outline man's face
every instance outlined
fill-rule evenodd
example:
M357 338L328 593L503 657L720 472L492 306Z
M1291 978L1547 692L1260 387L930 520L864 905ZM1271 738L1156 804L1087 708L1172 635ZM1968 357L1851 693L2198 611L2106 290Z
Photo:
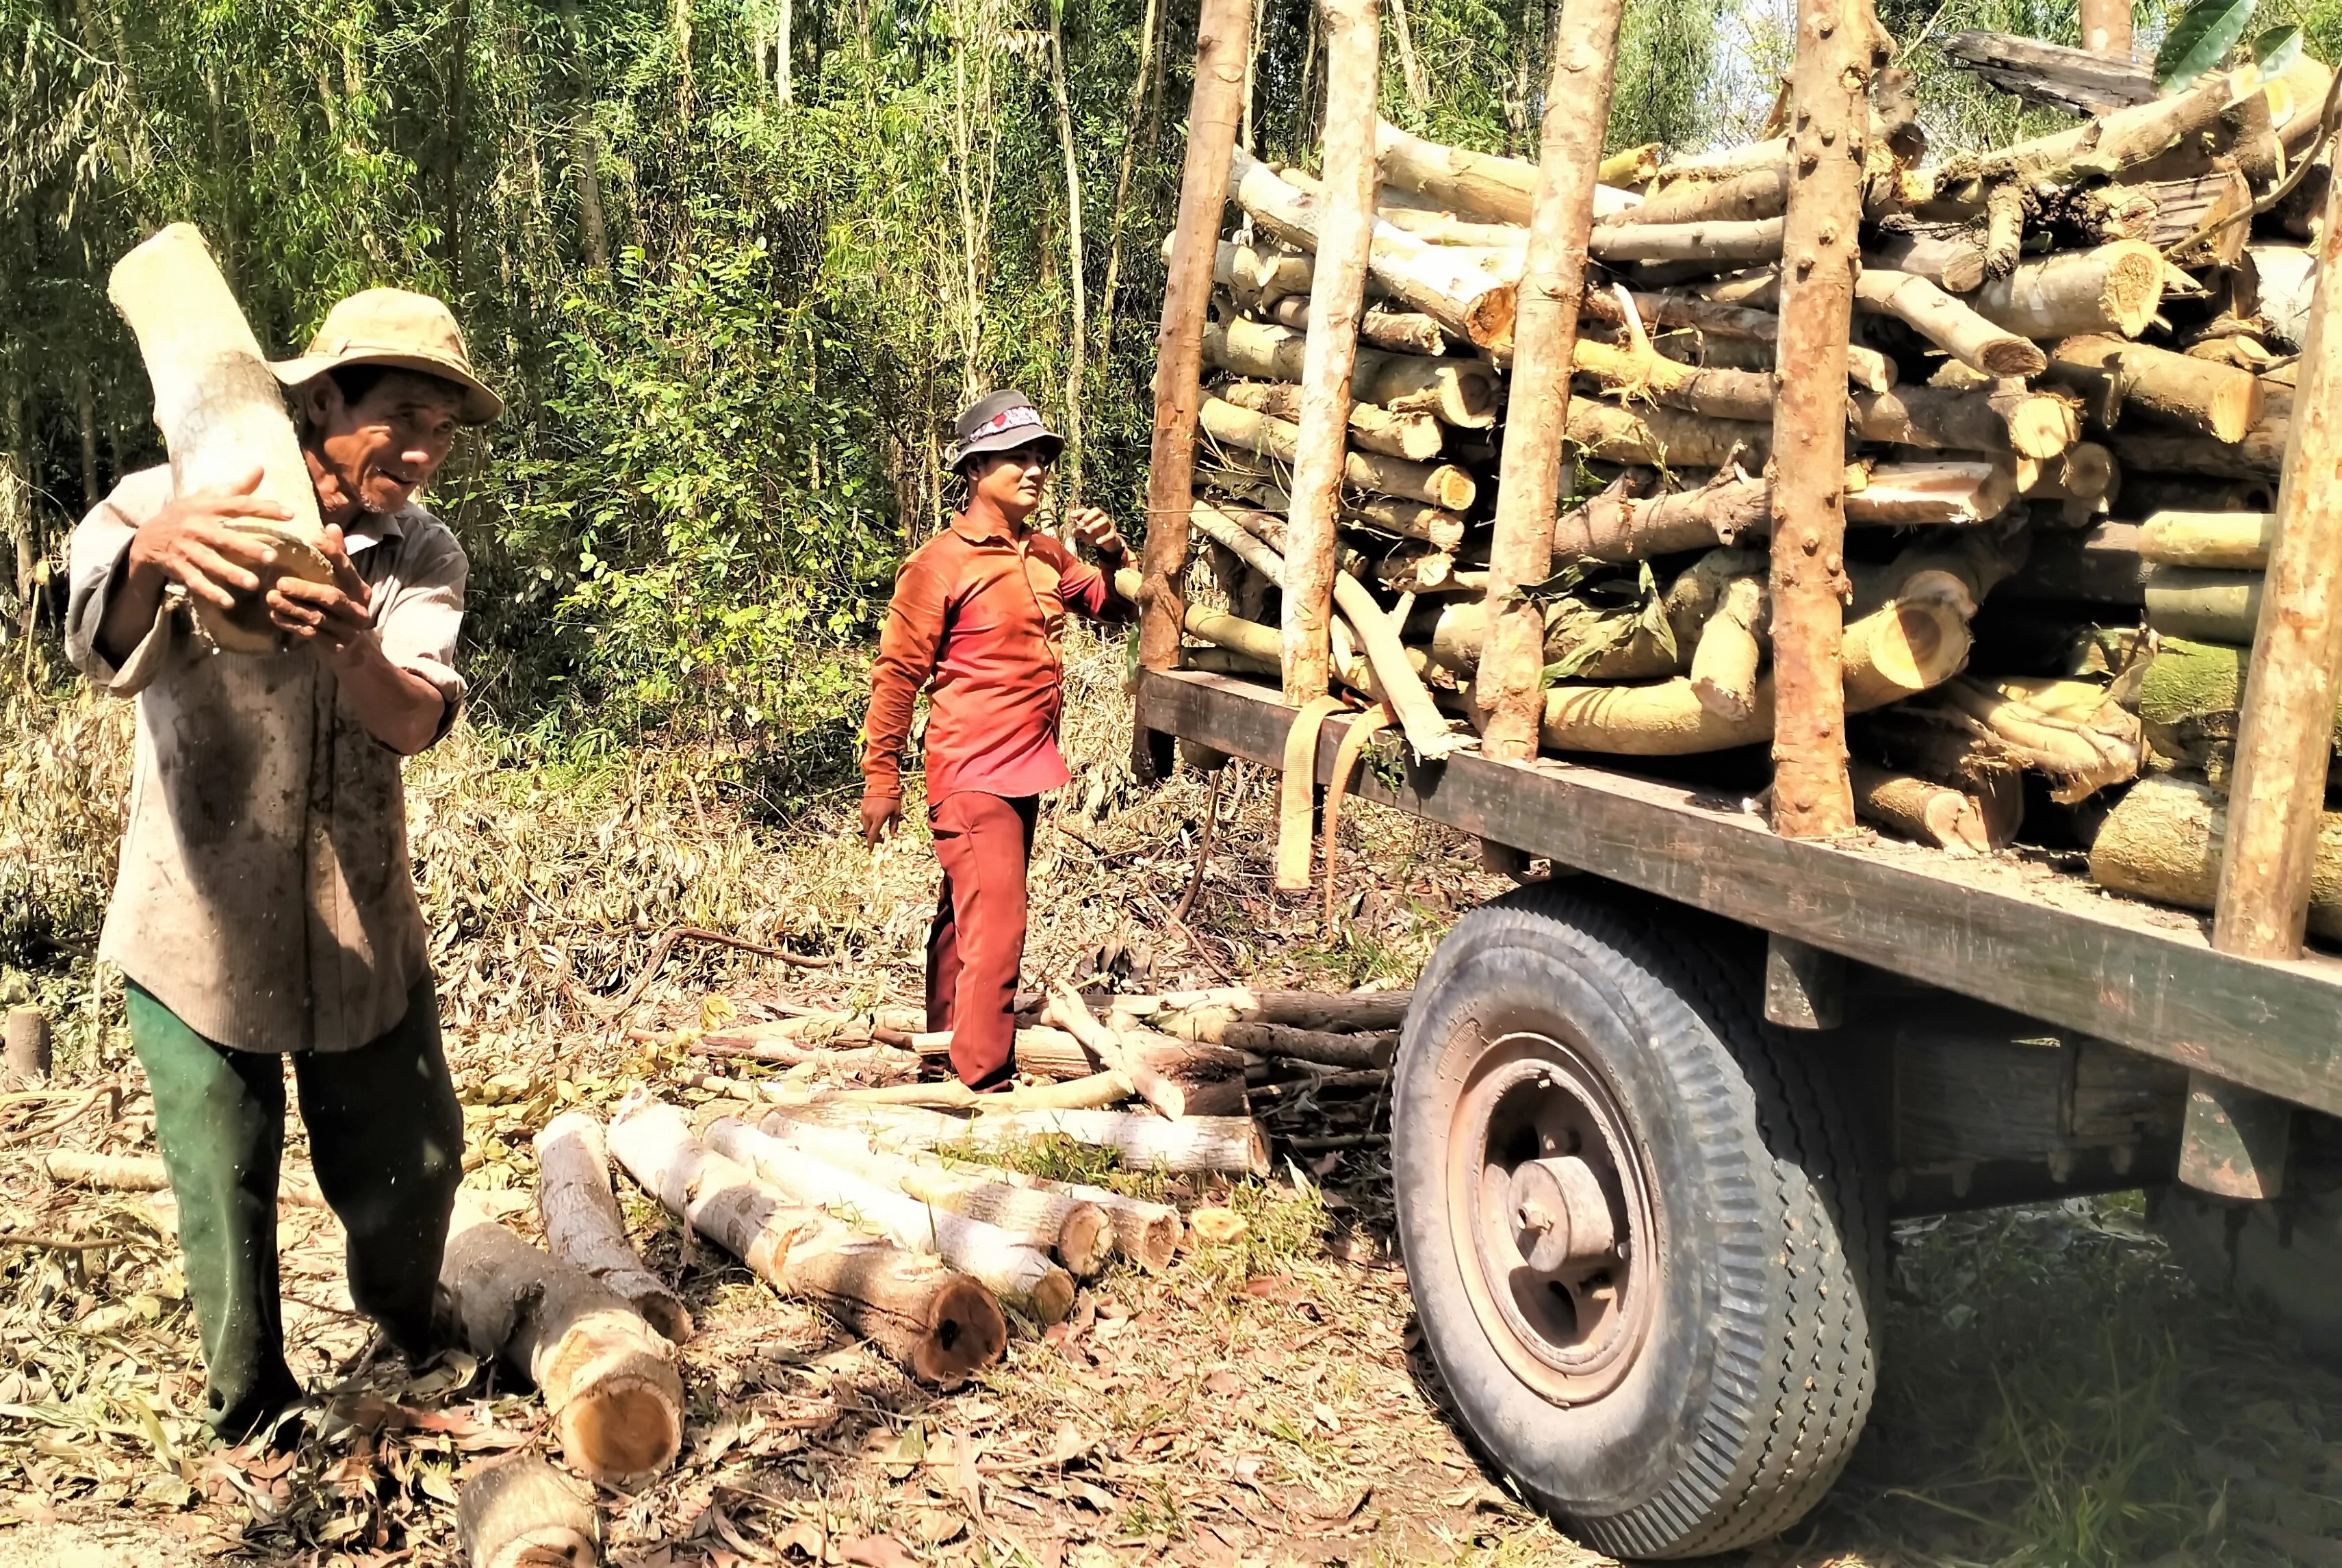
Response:
M977 458L971 467L970 484L973 494L1014 520L1022 521L1039 507L1050 466L1042 445L1036 444Z
M435 380L402 371L386 374L355 404L345 401L331 376L321 376L309 385L308 411L317 434L316 445L328 474L337 483L342 494L367 514L385 514L397 511L427 484L449 453L457 427L459 394Z

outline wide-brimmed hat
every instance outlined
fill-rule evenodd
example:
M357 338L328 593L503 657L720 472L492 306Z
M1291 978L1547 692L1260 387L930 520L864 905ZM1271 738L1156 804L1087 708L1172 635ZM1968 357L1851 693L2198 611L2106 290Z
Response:
M955 424L954 440L947 453L947 464L956 470L971 456L1009 451L1029 445L1042 446L1046 461L1054 461L1065 445L1064 439L1051 429L1030 398L1020 391L1006 390L986 394L960 414Z
M434 296L395 288L375 288L352 295L335 305L303 356L272 363L273 372L287 385L297 386L340 366L361 364L381 365L432 375L462 386L465 394L457 417L465 424L485 424L502 414L504 403L473 370L459 327L447 305Z

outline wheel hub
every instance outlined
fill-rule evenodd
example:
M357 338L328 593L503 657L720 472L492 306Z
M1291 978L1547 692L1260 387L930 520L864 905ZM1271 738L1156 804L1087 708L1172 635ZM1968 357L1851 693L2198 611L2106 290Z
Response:
M1542 1033L1522 1032L1495 1040L1473 1065L1455 1105L1450 1125L1448 1192L1456 1234L1471 1248L1463 1271L1467 1293L1495 1348L1524 1383L1565 1407L1599 1398L1624 1378L1646 1338L1656 1290L1650 1187L1621 1105L1594 1065L1567 1044Z

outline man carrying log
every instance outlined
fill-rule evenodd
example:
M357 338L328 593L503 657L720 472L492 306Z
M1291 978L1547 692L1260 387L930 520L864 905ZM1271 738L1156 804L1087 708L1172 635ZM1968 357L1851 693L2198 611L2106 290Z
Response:
M926 750L928 824L945 874L927 951L927 1028L952 1032L951 1061L962 1083L980 1091L1004 1087L1013 1072L1014 998L1026 931L1026 880L1040 794L1069 782L1056 740L1063 706L1062 630L1068 609L1099 619L1126 619L1134 609L1111 579L1128 554L1111 519L1098 507L1074 507L1069 517L1075 537L1097 551L1107 570L1088 566L1055 537L1028 528L1063 442L1023 393L1003 390L977 400L957 417L950 460L966 492L966 507L902 566L874 671L866 735L862 834L874 847L902 823L900 764L917 694L933 680Z
M211 1423L225 1440L239 1441L303 1397L283 1354L275 1233L288 1055L319 1187L346 1231L350 1294L413 1363L433 1350L432 1300L460 1170L463 1122L443 1054L425 928L409 867L400 763L447 733L465 690L454 666L467 563L452 532L413 501L447 456L458 425L487 424L503 405L472 369L455 318L436 298L377 288L335 305L306 355L271 366L294 394L302 452L315 491L330 583L277 577L264 600L285 652L250 656L216 651L197 635L194 601L229 608L262 589L277 555L239 522L290 519L287 509L255 494L261 472L229 488L176 496L167 466L131 474L80 524L72 539L67 652L95 685L138 703L130 817L99 954L123 967L131 1037L154 1094L156 1139L178 1203L185 1275L202 1340Z

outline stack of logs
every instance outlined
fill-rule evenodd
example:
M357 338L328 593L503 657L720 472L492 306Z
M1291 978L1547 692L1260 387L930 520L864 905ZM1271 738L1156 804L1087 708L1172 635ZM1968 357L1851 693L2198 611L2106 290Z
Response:
M2306 56L2267 78L2244 65L2158 96L2147 69L1997 35L1963 35L1952 56L2044 104L2087 97L2096 117L2020 144L1932 161L1897 71L1882 71L1873 97L1847 399L1845 681L1857 810L1876 827L1960 854L2004 850L2018 834L2072 844L2111 832L2096 870L2107 885L2209 908L2224 768L2290 414L2328 166L2319 125L2335 75ZM1602 164L1566 404L1566 462L1550 580L1521 589L1543 614L1545 750L1651 758L1729 754L1772 739L1767 579L1780 277L1791 144L1781 137L1661 165L1644 148ZM1490 533L1506 428L1516 287L1526 265L1536 165L1431 144L1384 124L1340 498L1330 664L1336 685L1386 703L1420 751L1425 712L1485 724L1472 687L1487 633ZM1192 530L1208 562L1184 610L1186 666L1262 678L1279 674L1281 599L1317 246L1335 204L1309 172L1263 163L1236 149L1203 345ZM2342 827L2332 868L2312 929L2342 932ZM1648 765L1726 777L1730 761Z

